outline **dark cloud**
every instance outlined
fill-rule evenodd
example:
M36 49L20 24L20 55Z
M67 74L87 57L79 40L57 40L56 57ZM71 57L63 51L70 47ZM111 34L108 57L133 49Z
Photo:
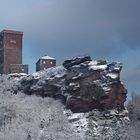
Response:
M32 0L27 1L19 0L14 0L10 2L6 0L0 5L0 12L1 22L5 27L9 28L13 28L24 31L24 41L26 46L30 46L26 49L31 52L32 57L36 57L42 55L46 52L53 54L57 56L69 56L76 55L80 53L92 53L96 57L108 57L114 55L118 56L127 50L128 48L135 49L140 47L140 17L139 19L140 7L139 9L140 1L138 0L99 0L40 0L42 1ZM5 14L5 6L8 9Z

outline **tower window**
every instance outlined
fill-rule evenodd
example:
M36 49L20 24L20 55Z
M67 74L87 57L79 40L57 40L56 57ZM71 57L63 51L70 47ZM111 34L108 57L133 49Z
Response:
M16 44L16 41L14 40L10 40L10 43Z

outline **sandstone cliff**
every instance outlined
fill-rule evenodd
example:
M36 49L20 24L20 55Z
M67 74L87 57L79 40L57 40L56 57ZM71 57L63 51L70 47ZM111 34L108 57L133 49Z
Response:
M124 103L126 99L127 90L126 89L120 80L120 74L122 67L121 63L112 62L112 63L102 60L92 60L90 56L85 56L83 57L79 57L64 61L63 65L58 66L41 71L33 74L21 79L15 87L15 94L19 90L25 93L30 95L35 94L44 97L48 97L46 96L52 97L56 99L60 99L65 104L67 109L69 109L73 112L77 113L82 112L86 112L90 111L94 109L98 109L102 110L111 109L124 110Z

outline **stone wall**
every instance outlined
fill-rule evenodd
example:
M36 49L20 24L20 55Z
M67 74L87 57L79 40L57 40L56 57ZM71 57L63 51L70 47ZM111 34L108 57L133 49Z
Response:
M3 74L8 74L9 70L9 69L10 64L22 64L22 39L23 33L21 32L6 30L5 30L1 32L1 38L2 44L0 45L2 50L1 52L0 50L1 57L2 55L1 62L2 60L1 64L1 67L0 67L2 75Z
M56 66L56 60L42 59L40 59L36 64L36 71L44 70L45 69L50 68L54 66Z
M28 74L28 65L18 64L11 64L9 68L9 73L24 73Z

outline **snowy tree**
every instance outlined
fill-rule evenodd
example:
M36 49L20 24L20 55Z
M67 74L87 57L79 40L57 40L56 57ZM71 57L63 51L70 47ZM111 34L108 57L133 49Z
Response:
M136 94L137 93L132 93L132 98L130 102L129 100L127 107L129 112L130 124L128 130L128 139L131 140L140 140L140 132L139 134L140 130L140 95Z
M15 81L11 80L9 80L6 76L2 75L4 76L0 76L0 140L67 140L80 140L80 139L76 134L72 126L68 121L67 116L64 115L63 110L64 112L64 107L59 101L55 100L52 98L45 98L34 96L36 95L29 96L19 92L17 94L13 94L12 88Z

